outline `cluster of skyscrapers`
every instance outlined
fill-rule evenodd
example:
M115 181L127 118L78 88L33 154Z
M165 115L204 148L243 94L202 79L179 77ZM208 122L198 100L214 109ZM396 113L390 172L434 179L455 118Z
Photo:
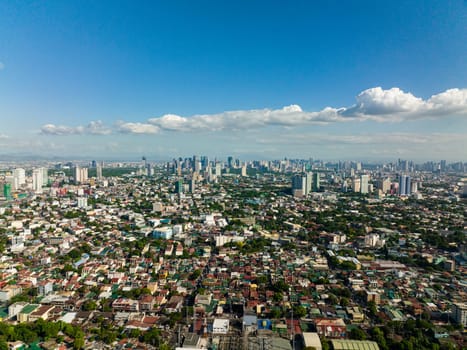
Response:
M399 182L399 195L401 196L405 196L409 195L413 192L412 185L411 177L407 175L400 175Z
M295 175L292 178L292 194L295 196L307 196L312 192L316 192L320 190L320 176L319 172L306 172L308 173Z
M28 188L32 189L36 193L42 193L42 188L48 184L48 168L40 168L34 168L32 171L31 177L29 181L27 181L26 171L22 168L15 168L11 173L6 175L4 179L3 190L3 194L5 198L11 198L11 193L19 190L24 188Z

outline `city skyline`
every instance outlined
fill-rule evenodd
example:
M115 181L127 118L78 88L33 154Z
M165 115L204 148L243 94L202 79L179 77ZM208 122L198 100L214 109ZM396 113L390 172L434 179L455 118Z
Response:
M0 130L0 156L27 156L111 159L136 159L144 155L156 160L194 154L225 157L231 154L244 159L301 158L379 160L397 159L465 161L467 145L467 66L467 34L463 25L467 12L465 3L457 1L443 2L429 1L414 5L400 0L386 5L363 1L354 4L297 2L286 7L277 2L240 2L219 4L208 1L164 4L143 3L137 7L127 2L82 2L22 4L7 2L0 4L0 113L3 124Z

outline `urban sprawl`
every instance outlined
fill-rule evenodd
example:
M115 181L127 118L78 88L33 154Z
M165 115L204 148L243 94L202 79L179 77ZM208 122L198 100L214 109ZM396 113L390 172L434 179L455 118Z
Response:
M405 160L376 164L295 159L271 161L241 161L232 157L222 160L194 156L165 162L150 162L144 157L139 162L0 162L0 349L180 349L311 350L466 349L467 299L466 261L467 163L435 161L418 164Z

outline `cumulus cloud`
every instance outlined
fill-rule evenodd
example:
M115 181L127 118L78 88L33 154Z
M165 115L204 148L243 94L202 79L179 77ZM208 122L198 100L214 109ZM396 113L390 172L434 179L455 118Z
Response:
M417 97L398 88L392 88L384 91L381 87L378 87L365 90L356 97L357 104L342 111L342 115L362 119L373 119L379 121L397 121L426 118L440 118L451 115L458 115L467 116L467 89L450 89L438 94L431 96L427 101Z
M184 117L172 114L168 114L161 117L148 119L148 123L156 126L163 130L174 131L209 131L238 130L278 125L281 126L295 126L310 123L319 123L337 121L346 119L339 115L339 110L329 107L319 112L304 112L299 105L292 105L277 109L265 109L245 110L229 111L217 114L212 114L196 115L189 117Z
M145 123L131 123L119 122L118 124L117 122L117 127L118 131L122 133L143 134L155 134L159 132L160 128L157 126L151 124Z
M192 131L214 131L247 129L271 126L298 126L310 124L322 124L339 122L373 120L381 122L395 122L404 120L424 118L439 118L451 115L458 115L467 116L467 89L451 89L424 100L398 88L393 88L385 90L380 87L375 87L361 92L356 98L357 103L353 106L337 108L327 107L320 111L311 112L305 111L298 105L286 106L280 109L264 109L231 111L215 114L196 115L189 117L185 117L171 114L149 119L147 123L157 126L162 130L187 132Z
M111 134L112 130L106 127L101 121L91 121L88 125L84 126L80 126L72 127L60 125L50 124L46 124L41 127L41 133L47 135L73 135L80 134L103 135Z
M384 91L381 87L377 87L365 90L356 97L357 103L356 105L343 111L343 114L349 116L362 116L397 115L403 113L415 111L424 108L425 102L420 98L415 97L411 93L407 93L398 88L392 88Z
M371 120L379 122L399 122L405 120L414 120L424 118L442 118L448 116L458 116L467 117L467 89L450 89L425 99L415 96L396 87L385 90L380 87L374 87L363 91L356 96L356 103L348 107L327 107L319 111L305 111L298 105L293 104L279 109L262 109L227 111L215 114L200 114L187 117L173 114L167 114L140 122L117 122L112 131L131 134L155 134L162 131L175 132L201 132L247 130L277 126L288 127L298 127L308 125ZM52 135L88 134L109 134L111 130L103 126L102 122L98 121L84 126L71 127L47 124L42 127L41 133Z

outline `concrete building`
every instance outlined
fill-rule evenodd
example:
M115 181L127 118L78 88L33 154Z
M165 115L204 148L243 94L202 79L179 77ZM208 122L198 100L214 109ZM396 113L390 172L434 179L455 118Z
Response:
M74 169L74 181L77 183L82 183L87 181L88 179L88 168L82 168L78 166L77 165Z
M227 334L229 330L229 326L230 322L228 319L219 319L215 318L213 324L213 334Z
M454 303L452 306L452 316L456 323L463 325L464 327L467 326L467 303Z
M44 175L43 174L43 169L45 168L36 168L38 169L34 169L32 175L32 186L35 193L42 193L43 179Z
M353 178L352 181L352 191L355 192L360 192L361 188L361 179L359 178Z
M407 175L400 175L399 180L399 195L402 196L407 196L411 194L412 187L411 182L411 177Z
M360 175L360 193L365 194L367 194L369 191L369 175L364 174L366 175Z

